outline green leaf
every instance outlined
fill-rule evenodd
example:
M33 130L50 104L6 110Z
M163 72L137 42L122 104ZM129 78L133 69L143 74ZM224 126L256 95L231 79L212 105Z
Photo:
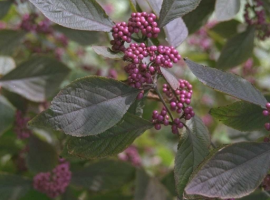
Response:
M13 125L15 113L15 109L8 101L5 97L0 95L0 135L2 134L9 128Z
M20 200L51 200L51 198L50 198L45 194L33 189L31 189L24 197L19 199Z
M214 10L214 4L213 0L202 0L197 8L183 17L183 19L188 29L189 34L193 34L194 33L198 30L204 25L205 25L210 17Z
M124 55L121 51L121 53L113 53L107 48L109 47L101 46L92 46L92 49L99 55L103 56L103 57L112 59L117 60L122 60Z
M216 0L215 9L215 15L217 20L220 21L226 21L232 19L239 11L241 6L241 2L237 0L238 1L232 0Z
M62 33L71 40L78 43L79 44L83 46L87 46L98 43L101 35L101 33L97 32L93 32L80 30L76 30L64 27L59 25L56 25L52 27L57 31L61 32Z
M160 10L159 26L162 27L169 23L171 21L188 13L196 8L199 4L201 0L164 0L163 2L161 12Z
M0 18L1 20L4 16L5 17L9 10L13 2L11 1L0 1Z
M25 32L21 31L9 30L0 30L0 55L9 55L13 53L14 49L18 48L18 47L25 35Z
M121 152L134 142L133 141L148 129L152 128L152 123L129 113L126 113L122 120L117 124L108 130L96 136L89 136L81 138L77 138L73 137L69 138L69 140L67 144L68 152L73 155L83 158L91 159L100 158L116 155Z
M32 4L36 6L44 15L52 21L68 28L76 29L80 30L97 31L110 32L113 26L113 23L108 17L100 5L94 0L59 0L55 1L47 0L29 0Z
M244 143L238 143L226 146L218 151L200 166L187 186L185 190L186 193L191 195L200 195L212 198L219 198L223 199L234 198L239 198L247 195L253 192L261 183L270 168L270 143L242 142Z
M263 108L265 108L267 101L261 92L252 86L252 84L246 80L236 75L218 70L218 69L211 68L198 64L195 63L187 59L185 59L185 61L192 72L202 83L215 90L222 92L239 99L258 105L262 107Z
M165 175L166 176L162 178L161 182L173 196L177 196L175 184L174 171L173 171L169 172L169 173Z
M61 91L53 100L49 109L43 112L31 121L29 125L43 128L47 128L49 127L55 130L59 130L69 135L79 137L99 134L109 129L119 122L127 111L130 106L135 100L139 92L140 91L127 85L119 81L112 79L93 76L79 79L73 82Z
M20 176L16 175L1 173L0 174L0 192L1 196L0 199L5 200L17 200L24 196L28 191L31 187L32 184L30 180Z
M255 28L254 27L250 27L244 32L236 35L228 40L226 44L222 50L221 54L217 62L217 68L225 70L229 69L243 63L245 61L252 56L254 45L255 32Z
M35 136L31 136L29 142L29 152L28 152L26 161L28 169L35 173L42 172L46 172L50 171L57 165L58 161L58 156L56 151L54 147L48 143L40 139Z
M170 45L176 47L180 45L187 37L188 36L188 32L187 28L185 24L181 18L177 18L169 23L165 26L164 25L164 30L166 35L166 39ZM158 16L159 16L160 11L163 0L147 0L147 1L149 5L152 9L154 13Z
M168 70L162 67L160 67L161 72L165 79L171 87L175 90L179 88L179 82L177 78Z
M264 192L257 190L259 191L256 191L253 193L238 200L268 200L270 199L268 195L267 197L267 194L263 193Z
M117 161L111 160L102 160L91 164L86 168L79 171L73 172L72 175L71 185L86 188L92 191L106 191L116 189L121 187L133 180L135 173L135 168L129 164L124 162Z
M184 189L186 186L190 177L193 172L197 167L206 157L209 153L208 148L210 144L210 135L207 129L203 123L201 119L195 116L192 120L188 121L187 126L190 128L184 132L183 136L180 141L175 159L175 164L174 173L176 186L176 190L180 198L183 196Z
M4 76L0 79L0 83L4 88L8 90L16 93L32 101L39 102L43 102L56 93L60 84L68 74L70 70L66 66L60 62L54 59L48 57L42 56L36 56L27 61L26 61L21 64L16 68Z
M264 129L264 124L268 122L270 120L262 114L263 110L261 107L256 105L241 101L240 101L229 105L217 108L214 108L210 110L210 114L215 118L217 119L226 125L240 131L251 131L260 130Z
M145 102L147 99L148 91L145 91L144 94L143 99L138 100L137 98L135 101L130 107L127 112L131 113L132 114L137 116L142 117L144 112Z
M227 21L219 23L212 28L211 27L211 31L213 31L219 35L225 38L229 38L237 34L238 32L238 27L241 23L239 21L235 20L229 20L231 21Z
M6 56L0 56L0 78L1 76L6 74L12 70L16 67L15 61L10 57Z
M159 200L172 200L172 198L166 188L157 180L155 178L149 177L143 169L138 169L136 173L136 179L135 184L136 188L135 189L135 193L134 200Z

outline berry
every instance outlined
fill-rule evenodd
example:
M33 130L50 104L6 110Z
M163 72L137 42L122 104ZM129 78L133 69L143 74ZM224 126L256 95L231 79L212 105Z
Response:
M54 198L64 193L66 188L69 184L71 179L71 173L69 169L69 163L61 159L59 165L50 172L43 172L36 175L33 180L34 189L46 194L49 198Z
M137 149L135 146L131 146L129 147L123 152L119 154L118 153L118 158L121 160L129 162L135 166L140 166L141 164L141 159Z
M15 121L15 126L14 130L17 135L18 138L20 139L24 139L29 138L32 133L30 129L27 128L27 124L30 119L23 116L23 113L21 111L17 110L16 112Z
M270 123L265 123L265 129L268 131L270 131Z

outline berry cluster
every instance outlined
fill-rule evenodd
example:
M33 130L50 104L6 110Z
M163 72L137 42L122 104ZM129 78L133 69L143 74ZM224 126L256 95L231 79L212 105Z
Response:
M51 26L52 25L50 21L47 19L45 19L39 22L37 22L39 15L35 13L31 13L33 14L25 14L22 19L20 26L21 29L27 31L37 32L38 33L49 34L53 32L53 30Z
M27 128L27 124L30 119L26 117L24 117L22 112L18 110L16 111L15 120L15 126L14 130L17 135L18 138L20 139L24 139L29 138L32 132Z
M257 35L260 40L264 40L269 37L270 37L270 23L267 23L266 18L265 9L264 11L263 2L260 0L255 0L253 5L252 5L248 3L245 6L245 11L244 16L245 20L248 25L255 25L257 30Z
M121 160L126 161L131 163L135 166L140 166L141 164L141 159L137 149L135 146L131 146L129 147L123 152L119 154L118 153L118 158Z
M196 47L203 51L210 51L213 46L213 41L209 36L207 31L216 25L216 22L209 22L203 27L197 31L194 35L189 38L188 43L192 46Z
M263 190L270 191L270 175L268 174L264 179L262 183L262 187L265 189Z
M267 103L266 106L266 110L263 111L263 115L266 116L270 116L270 103ZM265 123L265 129L268 131L270 131L270 123Z
M192 90L192 86L188 81L179 79L179 85L178 89L174 90L174 91L166 84L163 85L163 91L165 94L170 104L170 111L174 111L180 116L176 118L171 122L169 122L168 110L165 108L162 109L161 113L158 113L158 111L154 111L152 117L152 121L155 125L155 130L160 130L161 128L161 124L165 125L166 126L170 124L172 125L172 131L174 134L178 134L178 129L182 129L184 127L184 123L180 120L189 120L196 115L195 114L193 110L193 109L189 104L191 103L191 99L193 91Z
M152 13L148 14L145 12L141 12L143 13L133 13L132 12L131 17L128 22L128 29L130 33L139 33L140 30L142 34L143 35L149 38L157 38L159 33L160 33L160 30L156 21L155 20L157 19L156 15Z
M69 167L69 163L63 160L60 160L60 164L50 172L43 172L36 175L33 180L34 188L39 191L43 193L44 193L51 198L54 198L64 193L66 188L69 184L71 179L71 173Z
M120 51L125 52L126 49L124 45L125 42L130 43L132 39L132 34L135 33L139 33L141 30L141 34L146 37L150 38L154 37L154 38L158 37L158 32L159 34L160 30L157 26L158 26L156 21L155 21L157 18L155 14L151 13L152 14L148 14L145 12L141 12L143 13L132 13L128 23L124 22L117 23L117 24L113 26L112 31L113 40L111 42L113 52L114 51Z

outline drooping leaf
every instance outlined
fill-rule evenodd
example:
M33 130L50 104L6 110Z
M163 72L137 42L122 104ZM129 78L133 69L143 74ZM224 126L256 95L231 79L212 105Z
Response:
M7 129L11 127L13 122L14 122L15 110L15 109L8 101L5 97L0 95L0 135L6 131Z
M17 200L24 196L28 191L31 187L32 184L30 180L20 176L11 174L0 173L0 191L1 195L0 199L5 200Z
M235 20L229 20L231 21L227 21L219 23L212 28L211 27L211 31L213 31L219 35L225 38L229 38L237 34L238 32L238 27L240 23L239 21Z
M229 69L243 63L245 61L252 56L254 45L255 31L254 27L250 27L252 28L249 28L244 32L236 35L228 40L226 44L222 50L221 54L217 62L217 67L218 69L222 69L224 70Z
M115 189L119 188L133 180L135 175L135 168L129 164L124 162L117 161L111 160L101 160L90 165L82 170L73 172L72 175L71 185L86 188L92 191L106 191Z
M153 125L149 122L141 118L136 116L129 113L126 113L121 121L113 127L106 131L96 136L89 136L80 138L72 137L69 140L67 144L68 152L73 155L83 158L91 159L100 158L116 155L121 152L134 142L134 140L142 134L145 130L150 129Z
M40 139L35 136L31 136L29 142L29 152L28 152L26 161L28 169L36 173L42 172L46 172L50 171L57 165L58 161L58 156L56 150L53 146L46 142Z
M130 4L130 5L132 12L142 12L142 11L139 5L136 0L129 0Z
M193 34L194 33L198 30L204 25L205 25L207 21L213 12L214 10L214 4L213 0L202 0L197 8L191 12L182 17L188 29L189 34Z
M164 77L170 86L175 90L178 88L179 88L179 82L177 78L168 70L162 67L160 67L161 72Z
M135 183L136 187L135 190L134 200L151 200L149 199L158 200L172 200L172 198L170 195L170 194L166 188L157 180L155 178L149 177L143 169L138 169L136 173L136 179Z
M56 23L69 28L81 30L110 32L109 31L112 29L113 23L108 17L100 5L94 0L60 0L56 1L50 0L29 0L34 5L48 18L52 21Z
M114 59L115 60L119 60L123 59L124 54L122 52L120 53L113 53L109 51L108 47L102 46L92 46L92 48L97 54L102 56L106 58Z
M178 19L175 19L166 25L165 24L164 29L168 43L172 46L176 47L180 45L187 37L188 36L188 32L187 28L185 24L181 18L176 18ZM159 16L160 11L163 0L147 0L147 1L149 5L152 9L154 13L158 16Z
M11 1L0 1L0 18L1 20L4 16L5 17L9 10L13 2Z
M162 6L160 13L159 23L159 27L162 27L169 23L171 21L188 13L196 8L199 4L201 0L164 0Z
M33 119L30 123L31 126L46 128L50 127L51 129L62 131L66 134L78 137L93 135L97 135L109 129L119 122L135 99L139 92L139 90L133 88L121 82L111 79L93 76L80 79L73 82L61 91L53 100L49 109L45 111Z
M192 120L188 121L187 125L190 129L185 131L182 138L181 138L175 160L174 177L175 175L176 190L180 198L183 196L184 189L186 186L190 177L193 172L197 167L205 158L209 154L208 148L210 144L210 135L207 129L203 123L201 119L195 116Z
M39 102L43 102L50 97L55 94L59 86L64 79L68 74L70 70L66 66L60 62L54 59L48 57L40 56L36 56L27 61L26 61L21 64L16 68L4 76L0 79L0 83L4 88L8 90L16 93L32 101Z
M25 35L25 32L21 31L9 30L0 30L0 55L9 55L13 53L14 49L15 49L18 47Z
M185 61L190 69L197 78L204 84L213 89L224 93L239 99L242 100L261 106L264 109L267 102L267 101L261 92L252 86L252 84L246 80L236 75L218 70L218 69L211 68L198 64L195 63L187 59L185 59Z
M263 109L259 106L245 102L241 101L240 101L229 105L217 108L214 108L210 110L210 114L215 118L217 119L226 125L240 131L251 131L260 130L264 129L264 124L268 122L270 120L262 114Z
M200 195L212 198L219 198L223 199L234 198L239 198L247 195L253 192L260 184L270 168L270 143L242 142L244 143L238 143L226 146L218 151L200 166L185 189L185 193L192 195Z
M73 41L78 43L79 44L83 46L86 46L98 43L100 38L100 34L102 33L97 32L93 32L80 30L76 30L64 27L59 25L56 25L52 27L57 31L61 32L62 33L68 38Z
M232 19L239 11L241 6L241 2L240 1L230 0L216 0L215 9L215 15L217 20L220 21L226 21Z
M14 60L10 57L6 56L0 56L0 77L6 74L15 68L16 65Z

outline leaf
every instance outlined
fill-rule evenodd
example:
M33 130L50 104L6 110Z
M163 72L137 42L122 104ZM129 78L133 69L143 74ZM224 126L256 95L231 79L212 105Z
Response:
M214 4L213 0L202 0L197 8L191 12L182 17L188 29L189 34L193 34L194 33L198 30L204 25L205 25L210 17L214 10Z
M4 133L9 128L13 125L15 114L15 109L8 101L5 97L0 95L0 135Z
M114 59L115 60L119 60L123 59L124 54L122 52L120 53L113 53L110 51L109 51L108 47L102 46L92 46L92 48L97 54L102 56L106 58Z
M15 49L18 47L25 35L25 32L21 31L9 30L0 30L0 55L9 55L13 53L14 49Z
M215 15L217 20L220 21L226 21L232 19L239 11L241 6L241 2L240 1L230 0L216 0L215 9Z
M210 114L215 118L217 119L226 125L240 131L251 131L260 130L264 129L264 124L268 122L270 120L262 114L263 110L261 107L256 105L241 101L240 101L229 105L217 108L214 108L210 110Z
M239 99L258 105L262 107L264 109L267 102L267 101L260 91L253 87L251 83L244 79L236 75L218 70L218 69L211 68L201 65L195 63L187 59L185 59L185 61L192 72L202 83L215 90L222 92Z
M4 16L5 17L9 10L12 5L13 2L11 1L0 1L0 18L1 20Z
M86 188L92 191L106 191L116 189L121 187L130 182L134 177L135 172L135 168L130 165L130 164L123 162L111 160L102 160L89 165L89 166L84 169L72 173L71 185Z
M117 124L108 130L96 136L89 136L81 138L77 138L73 137L69 139L67 146L68 146L68 152L73 155L83 158L91 159L100 158L116 155L121 152L134 142L133 141L148 129L153 127L152 123L145 120L129 113L126 113L121 121Z
M15 200L19 199L25 195L31 187L31 183L32 184L30 180L20 176L11 174L1 173L0 174L0 190L1 196L0 198L3 200Z
M255 192L251 194L240 199L238 200L269 200L269 197L266 195L268 194L266 194L261 191L255 191Z
M192 120L188 121L187 125L190 130L186 130L183 136L180 141L175 159L175 164L174 173L176 186L176 190L180 198L183 196L184 189L186 186L190 177L193 172L197 167L206 157L209 153L208 148L210 144L210 135L207 129L203 123L201 119L195 116Z
M188 36L188 32L187 28L185 24L181 18L177 18L169 23L165 26L164 25L164 29L168 43L172 46L176 47L180 45L187 37ZM163 0L147 0L147 1L149 5L152 9L154 13L155 13L158 17L160 12L162 3Z
M127 112L128 112L132 114L140 117L140 118L142 117L144 112L145 103L146 99L147 101L148 91L144 91L144 95L142 99L138 100L137 98L135 101L130 107Z
M45 194L33 189L31 189L24 197L19 199L20 200L51 200L51 198L50 198Z
M29 142L29 151L27 155L26 163L29 170L36 173L42 172L46 172L50 171L57 165L58 161L58 156L56 150L53 146L46 142L40 139L35 136L31 136Z
M159 181L154 178L149 177L143 169L138 169L136 173L136 177L135 186L136 186L135 191L134 200L151 200L172 200L172 198L167 190Z
M62 33L71 40L78 43L79 44L83 46L88 46L93 44L98 43L101 35L101 33L97 32L93 32L80 30L76 30L64 27L59 25L56 25L52 27L57 31L58 31Z
M230 145L218 151L198 169L198 171L190 181L185 190L187 194L200 195L212 198L220 198L224 199L233 198L239 198L247 195L253 192L260 184L270 168L270 143L243 142Z
M90 77L82 78L75 81L62 90L60 92L53 100L49 109L43 112L32 120L29 125L33 126L47 128L49 127L55 130L59 130L69 135L79 137L99 134L109 129L119 122L127 111L130 106L135 100L139 92L140 91L116 80L101 77L91 76Z
M6 74L12 70L16 67L15 61L10 57L6 56L0 56L0 78L1 76Z
M171 87L175 90L179 88L179 82L177 78L168 70L162 67L160 67L161 72L165 79Z
M80 30L97 31L110 32L113 26L113 23L108 17L100 5L94 0L56 0L58 1L50 0L29 0L32 4L38 8L44 15L52 21L65 27Z
M4 76L0 79L0 83L4 88L8 90L16 93L32 101L39 102L43 102L56 93L60 84L68 74L70 70L66 66L60 62L54 59L48 57L42 56L36 56L27 61L26 61L21 64L16 68Z
M219 23L212 28L211 27L211 31L213 31L219 35L225 38L229 38L237 34L238 32L238 27L241 23L239 21L235 20L229 20L231 21L227 21Z
M171 21L188 13L196 8L199 4L201 0L164 0L162 6L160 13L159 23L159 27L162 27L169 23Z
M224 70L229 69L243 63L245 61L252 56L254 45L255 31L254 27L250 27L252 28L249 28L244 32L236 35L228 40L221 52L221 54L217 62L217 68L222 69Z
M166 38L170 46L177 47L184 42L188 35L188 31L186 26L182 18L179 18L175 19L165 26L164 25L164 30L167 37Z
M161 182L173 196L177 196L175 185L174 172L175 171L173 171L169 172L169 173L165 175L166 176L162 178Z

